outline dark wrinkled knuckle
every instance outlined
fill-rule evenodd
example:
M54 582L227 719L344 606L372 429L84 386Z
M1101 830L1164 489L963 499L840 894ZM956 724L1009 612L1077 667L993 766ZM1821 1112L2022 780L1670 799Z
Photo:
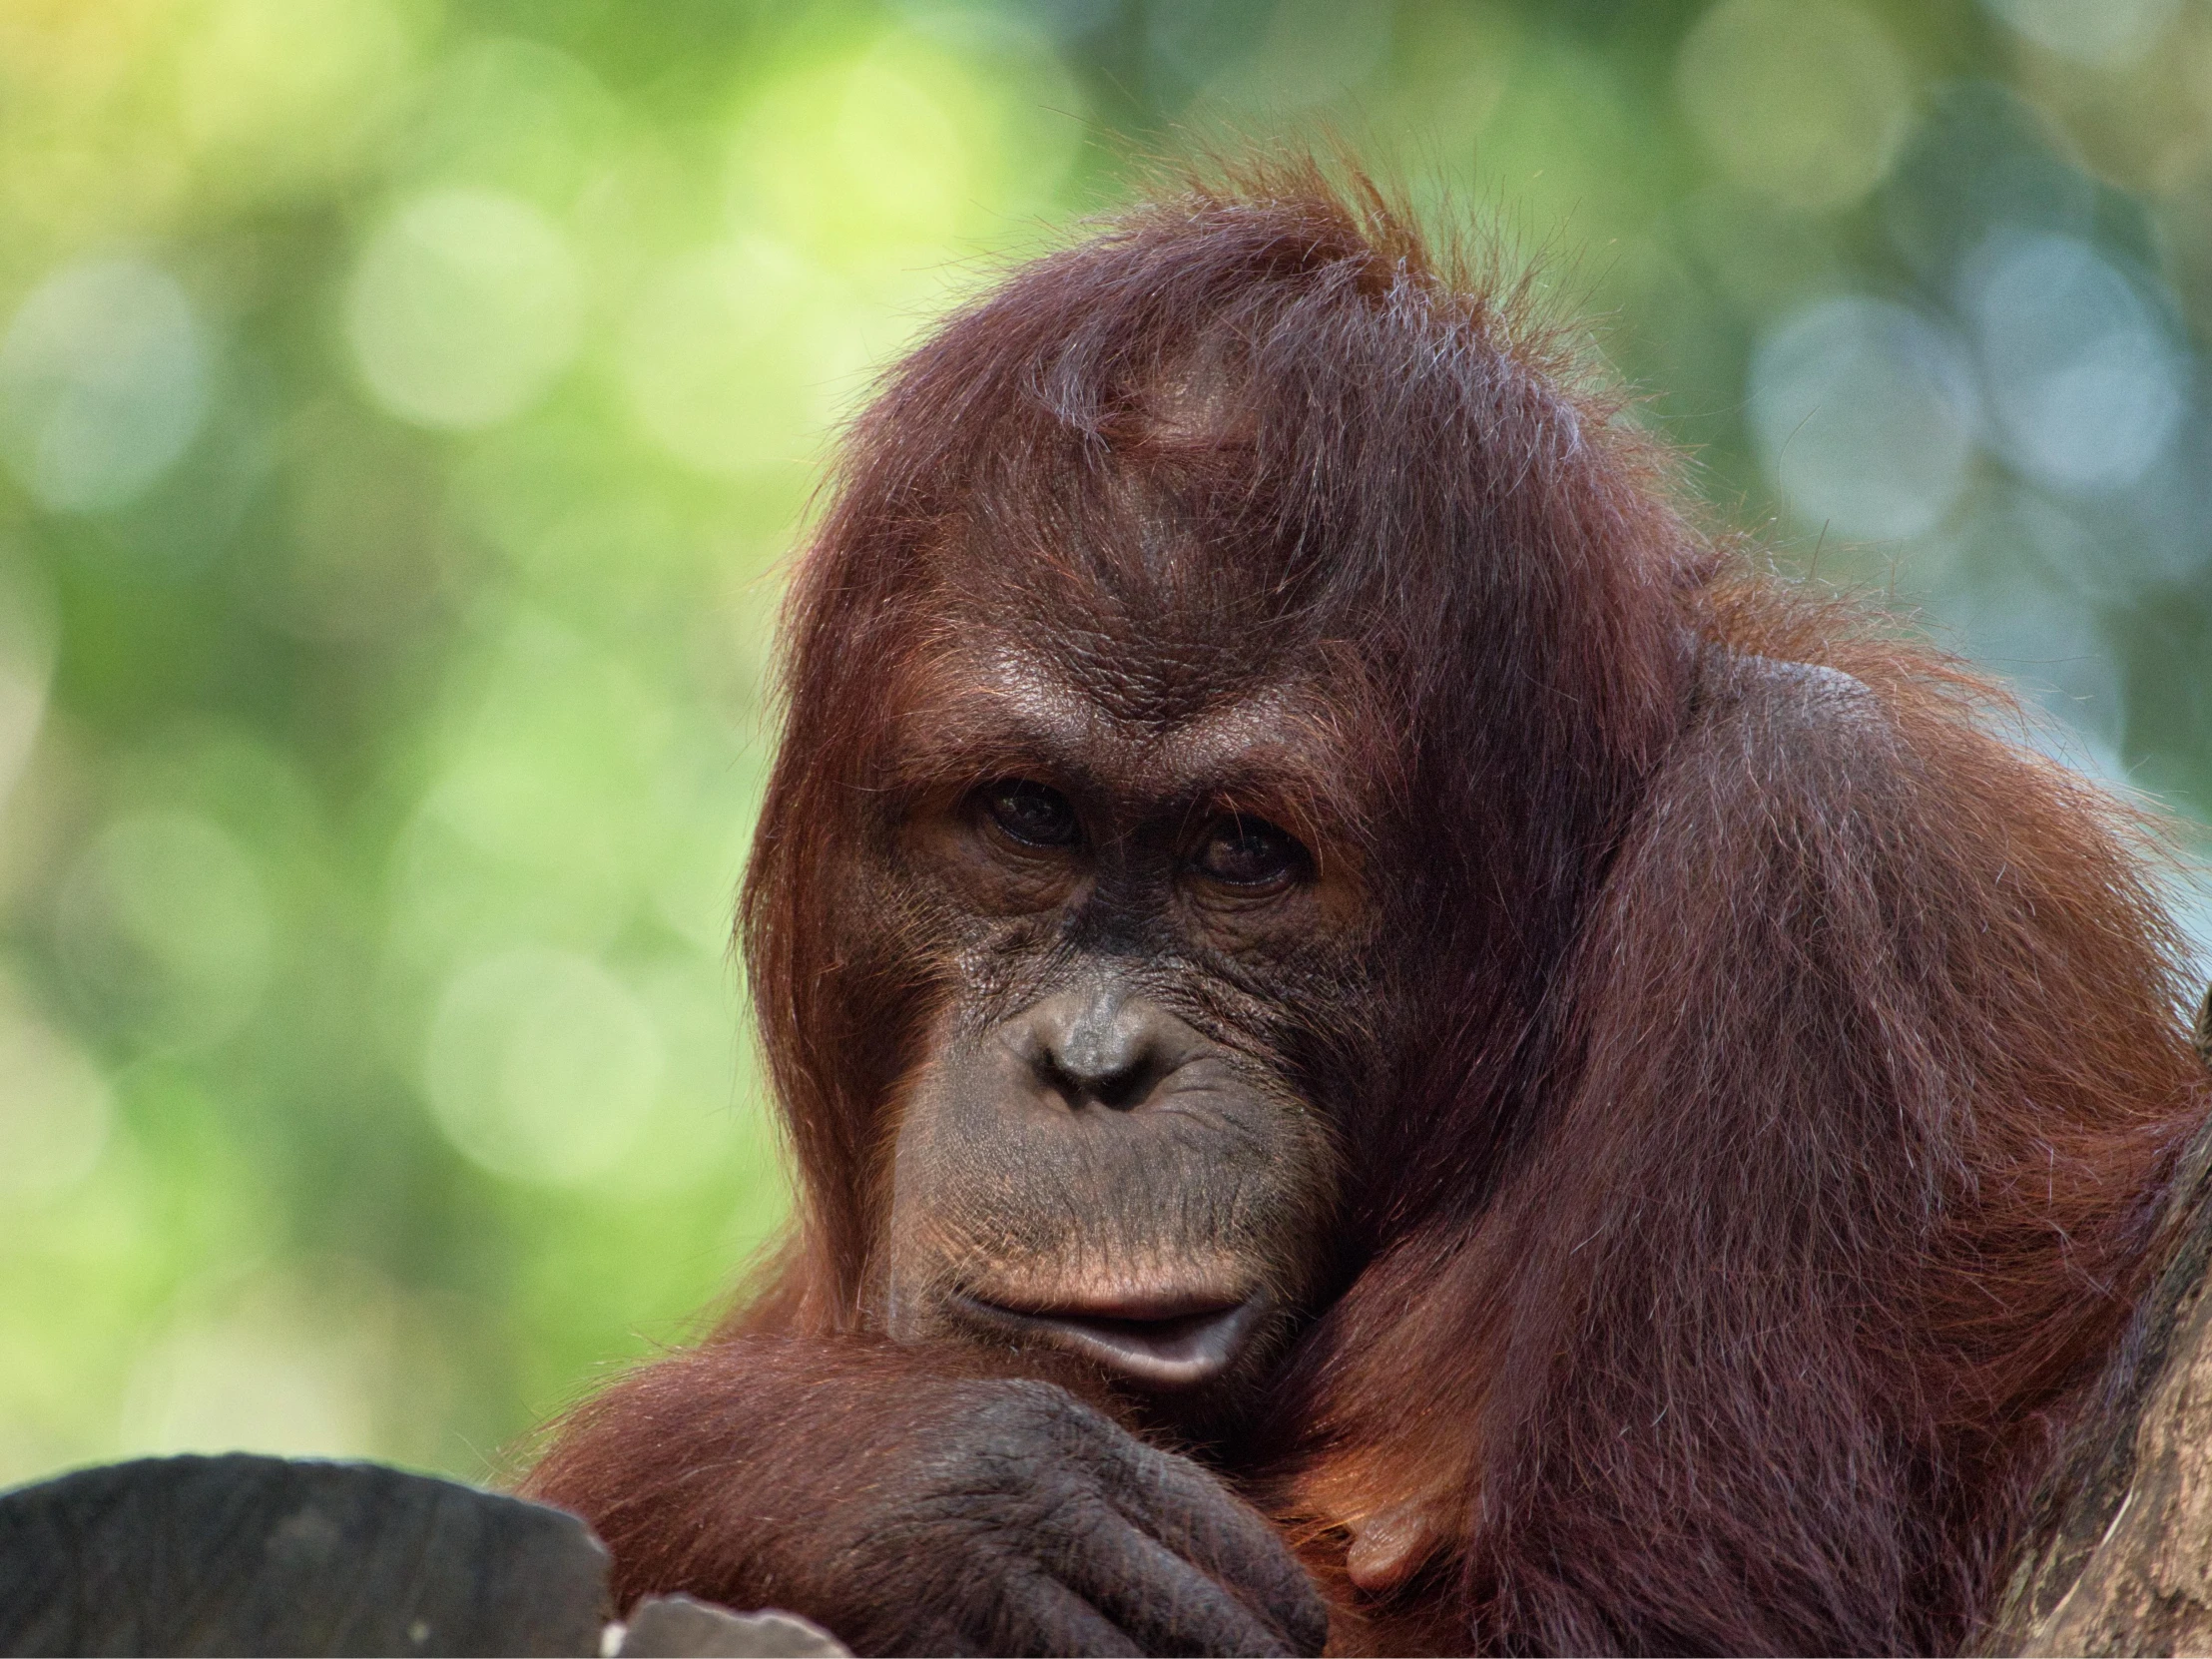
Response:
M1309 1586L1304 1603L1286 1625L1295 1652L1304 1655L1321 1655L1327 1647L1331 1629L1330 1610L1320 1594Z
M1021 1378L992 1385L987 1401L978 1408L973 1419L977 1426L1008 1439L1063 1438L1071 1432L1087 1409L1056 1384Z

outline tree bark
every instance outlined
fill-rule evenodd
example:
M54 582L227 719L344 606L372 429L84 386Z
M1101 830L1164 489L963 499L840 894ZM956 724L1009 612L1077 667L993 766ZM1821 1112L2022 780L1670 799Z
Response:
M2044 1483L1994 1616L1974 1650L1987 1655L2159 1655L2212 1653L2212 1126L2200 1132L2185 1156L2159 1231L2165 1267L2092 1405L2077 1424L2065 1453ZM2212 991L2197 1021L2198 1046L2212 1064Z

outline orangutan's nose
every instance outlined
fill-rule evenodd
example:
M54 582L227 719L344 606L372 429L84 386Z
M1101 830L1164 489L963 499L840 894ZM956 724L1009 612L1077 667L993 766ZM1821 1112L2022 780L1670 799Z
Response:
M1123 1111L1143 1105L1161 1081L1207 1044L1195 1029L1154 1002L1113 981L1078 988L1046 998L1018 1017L1009 1036L1044 1089L1061 1097L1072 1109L1095 1105Z

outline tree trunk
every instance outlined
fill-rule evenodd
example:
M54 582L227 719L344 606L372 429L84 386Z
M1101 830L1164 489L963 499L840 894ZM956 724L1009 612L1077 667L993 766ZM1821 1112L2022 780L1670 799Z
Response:
M2166 1655L2212 1653L2212 1129L2205 1130L2188 1150L2160 1229L2166 1265L2101 1392L2072 1433L2066 1453L2044 1484L1993 1619L1976 1648L1985 1655ZM2212 1050L2212 992L2198 1021L2199 1050Z

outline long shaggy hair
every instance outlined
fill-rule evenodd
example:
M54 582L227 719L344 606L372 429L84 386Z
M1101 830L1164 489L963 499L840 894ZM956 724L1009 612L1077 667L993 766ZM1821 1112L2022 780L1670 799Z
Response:
M1377 1067L1338 1129L1347 1173L1336 1300L1303 1335L1233 1458L1342 1601L1341 1643L1515 1651L1929 1651L1966 1638L2057 1427L2102 1366L2143 1287L2151 1223L2181 1142L2206 1112L2168 925L2142 875L2140 827L2082 781L1991 734L2000 699L1968 672L1848 606L1806 595L1685 512L1676 466L1488 260L1433 254L1382 193L1299 166L1179 189L1009 276L899 363L851 434L787 613L784 734L744 894L741 936L805 1196L779 1277L702 1351L648 1371L579 1413L537 1484L601 1522L627 1587L744 1594L746 1538L702 1506L700 1476L805 1484L830 1448L777 1446L732 1425L753 1342L840 1342L873 1332L887 1107L931 1009L911 940L856 860L896 755L898 686L937 645L947 583L984 548L995 596L1045 649L1083 629L1112 639L1127 584L1173 583L1200 641L1235 623L1224 683L1294 657L1334 665L1339 811L1361 823L1391 992L1388 1030L1332 1034ZM1348 1530L1411 1515L1442 1544L1390 1595L1357 1597L1340 1574ZM1141 559L1107 529L1135 516L1163 527Z

